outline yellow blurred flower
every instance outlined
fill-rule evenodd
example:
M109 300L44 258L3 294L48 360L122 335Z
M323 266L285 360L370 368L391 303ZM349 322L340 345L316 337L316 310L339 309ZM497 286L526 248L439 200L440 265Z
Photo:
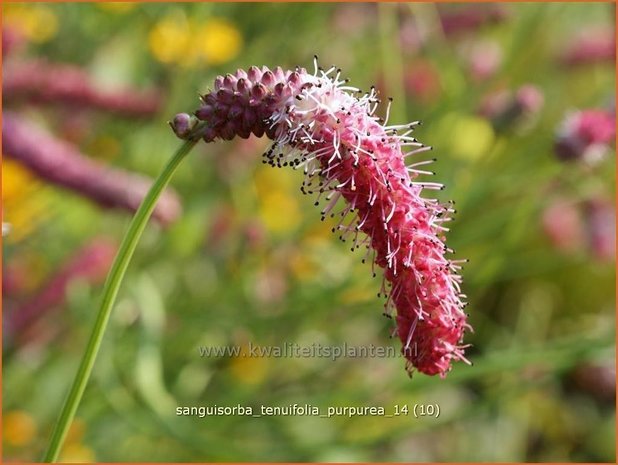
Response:
M451 149L454 156L461 159L474 160L485 156L495 140L495 133L490 123L485 119L480 117L469 115L459 115L452 120L451 145Z
M94 451L90 448L82 444L75 443L71 444L68 444L64 447L60 456L60 462L67 463L92 463L96 461L96 457Z
M65 441L65 445L62 450L59 461L66 463L92 463L96 461L96 456L93 450L82 443L86 428L86 423L80 418L76 418L71 425L67 434Z
M247 345L242 345L240 356L233 357L229 366L230 373L241 383L253 385L258 384L264 380L268 371L269 361L267 357L249 356L249 349Z
M6 238L7 242L17 242L32 232L49 211L49 204L46 198L44 187L27 169L18 163L11 160L3 159L2 164L2 185L3 221L10 224L10 233Z
M150 49L155 58L164 63L172 63L182 61L183 56L194 47L189 47L191 33L188 22L184 16L180 14L170 14L157 23L151 30L149 34L148 41Z
M293 275L300 281L307 281L315 277L318 270L314 260L312 258L306 251L306 247L299 247L302 251L298 251L291 256L289 263Z
M232 24L222 19L212 18L200 25L196 40L203 54L205 61L209 64L216 65L228 62L236 57L240 51L243 41L240 31Z
M3 434L4 440L8 445L16 447L21 447L29 444L35 437L37 430L37 426L33 418L26 412L18 410L14 410L3 415Z
M243 41L241 33L231 22L218 18L211 18L205 21L188 20L181 12L177 11L163 18L151 29L148 39L150 49L154 57L161 62L169 64L175 63L185 66L194 66L200 64L208 64L215 65L227 62L236 57L240 51Z
M67 444L71 444L75 443L76 444L81 442L85 433L86 425L84 421L80 418L75 418L70 427L65 440Z
M138 4L133 2L130 2L97 2L96 4L99 8L110 12L117 13L122 13L120 14L126 13L134 9Z
M298 201L297 186L298 181L293 175L297 173L274 170L269 167L262 166L257 169L255 176L255 185L258 201L258 215L267 230L272 233L279 234L286 234L298 228L302 220L302 215Z
M375 289L364 284L360 284L353 287L349 288L345 290L339 295L339 299L342 304L349 305L365 303L375 300Z
M279 190L275 190L260 198L259 216L265 227L269 231L276 234L291 232L298 228L302 218L297 200L287 192Z
M3 9L3 25L16 28L29 40L33 42L40 43L46 42L56 35L58 28L58 20L52 9L47 6L39 4L35 5L19 4L7 4Z

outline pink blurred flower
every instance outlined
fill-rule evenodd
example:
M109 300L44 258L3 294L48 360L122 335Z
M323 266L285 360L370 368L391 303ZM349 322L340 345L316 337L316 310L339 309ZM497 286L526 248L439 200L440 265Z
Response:
M18 29L4 26L2 29L2 50L3 58L5 59L11 54L18 49L24 44L25 40L22 33Z
M434 64L429 61L424 61L420 60L415 62L406 68L404 74L404 86L406 91L410 96L427 104L436 101L440 96L442 92L440 73Z
M615 259L615 212L614 205L608 200L602 197L595 197L582 201L576 201L560 198L553 201L544 211L542 217L543 230L555 248L566 253L572 253L580 251L590 253L597 259L601 261L610 261Z
M560 56L559 59L562 64L566 66L575 66L599 63L607 63L611 64L615 63L616 49L616 39L614 30L600 27L583 31L577 35L574 40L570 42Z
M89 75L82 69L76 66L55 64L40 60L35 61L22 61L9 63L3 71L3 80L2 85L5 102L23 101L53 103L60 103L74 107L95 108L126 116L139 117L151 116L158 111L161 103L160 93L154 90L146 91L127 90L107 91L101 91L92 83Z
M186 115L175 117L173 126L181 137L201 137L206 141L265 134L275 142L265 154L267 163L274 167L290 166L304 171L306 177L301 188L303 192L317 195L316 204L326 203L321 215L341 218L334 231L339 231L342 241L350 241L352 249L365 248L373 263L385 270L381 293L386 297L386 314L396 313L397 333L401 340L408 370L444 376L450 370L452 360L465 360L462 341L465 330L469 329L460 290L459 261L447 259L445 255L451 251L444 243L445 224L453 210L434 199L420 196L424 191L444 188L441 184L416 180L420 174L428 174L421 166L430 162L420 161L406 167L405 157L414 157L430 148L417 142L410 134L418 123L388 125L388 112L384 122L374 115L379 102L374 89L365 94L347 84L335 67L325 71L319 69L316 62L315 74L300 68L292 71L254 67L216 78L213 91L202 97L203 104L195 114L204 124L192 132L185 129L192 124ZM345 200L345 205L338 207L340 198Z
M399 30L399 38L402 50L406 55L414 55L421 49L425 42L426 38L424 33L419 28L414 18L407 16L402 19L402 23Z
M149 178L118 169L106 167L83 155L72 144L59 140L39 127L11 112L5 111L2 118L3 154L22 163L41 178L53 184L72 190L104 207L126 209L135 212L153 182ZM180 216L181 206L178 197L172 190L166 190L156 206L152 217L162 224L168 224Z
M377 13L375 4L371 3L337 3L332 18L333 28L340 34L347 36L355 36L362 35L373 23L372 19Z
M616 121L614 112L598 109L590 109L570 113L562 123L558 131L554 146L555 153L559 160L566 161L580 160L593 164L602 160L609 150L610 145L615 138L615 129Z
M604 261L610 261L615 259L616 253L616 220L615 207L609 200L598 197L587 200L584 204L584 214L589 245L592 252L597 259Z
M28 288L29 277L31 274L23 263L5 263L3 267L2 280L2 294L3 298L15 298L21 296Z
M82 248L70 259L64 264L56 274L52 276L39 292L27 301L15 307L8 317L8 332L11 337L18 337L39 318L47 312L62 305L65 300L67 289L70 283L77 279L82 279L91 284L96 284L103 281L113 260L116 250L116 246L104 239L94 239Z
M453 5L448 4L444 5L439 5L440 18L445 35L452 36L474 31L485 25L499 23L505 20L509 17L509 13L504 5L497 3L485 4Z
M585 243L585 235L583 219L578 207L576 203L567 199L561 198L553 201L544 211L542 215L542 226L545 233L548 237L555 248L563 252L572 253L582 249Z
M473 80L478 82L483 81L495 75L502 62L503 56L502 49L499 44L495 41L484 40L475 42L462 50L463 57L467 68L470 75Z
M492 123L496 130L500 131L508 129L515 125L527 120L528 121L540 112L544 104L544 97L542 91L537 87L531 84L527 84L520 87L514 92L507 90L496 92L485 97L478 110L479 114L489 119Z
M223 205L214 211L211 216L212 220L207 230L206 239L207 245L210 250L218 251L225 247L229 242L231 234L237 229L237 216L235 210L229 205Z

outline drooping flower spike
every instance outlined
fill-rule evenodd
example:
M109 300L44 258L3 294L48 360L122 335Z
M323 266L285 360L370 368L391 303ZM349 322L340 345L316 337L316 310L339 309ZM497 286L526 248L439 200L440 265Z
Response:
M395 317L396 332L402 343L402 352L407 360L406 369L411 374L415 369L426 374L446 376L453 360L465 361L463 339L467 325L459 274L462 260L450 260L445 256L453 251L444 244L445 226L454 210L435 199L422 197L422 192L443 189L441 184L418 180L418 176L434 174L424 169L432 160L405 162L429 150L411 135L418 122L402 125L388 124L390 103L384 121L375 115L379 100L374 88L365 94L341 78L341 70L334 67L324 70L318 66L316 57L314 74L301 68L291 71L255 67L215 78L214 89L202 97L202 104L194 116L178 114L170 124L177 135L185 139L203 138L207 142L222 139L266 135L275 142L264 155L264 162L276 167L290 166L304 171L305 177L301 187L303 194L316 194L316 205L323 204L322 219L328 216L341 218L332 232L338 231L342 240L351 242L351 249L366 248L373 267L377 266L385 270L380 294L386 298L385 315Z

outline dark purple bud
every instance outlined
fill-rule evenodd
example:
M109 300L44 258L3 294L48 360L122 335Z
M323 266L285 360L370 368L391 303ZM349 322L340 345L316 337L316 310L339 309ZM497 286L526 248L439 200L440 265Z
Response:
M225 89L220 89L216 94L217 99L216 99L218 103L222 103L229 104L233 102L233 98L234 96L233 92L229 91Z
M207 104L213 106L217 103L217 99L215 94L213 92L201 97L202 102L205 104Z
M243 115L244 110L242 106L236 105L234 105L229 108L228 115L227 114L228 119L234 120L238 118Z
M224 117L228 114L229 110L229 106L223 103L217 103L214 108L215 112L215 115L219 117Z
M236 87L237 91L245 95L247 94L251 87L250 88L251 84L250 83L247 79L243 78L239 78L237 82Z
M251 91L251 96L255 99L259 101L260 101L267 95L268 91L266 87L262 84L258 83L253 86L253 87Z
M250 137L251 133L251 129L243 126L242 126L238 128L237 135L242 138L244 139L248 139Z
M275 77L273 73L269 70L263 74L261 81L265 86L272 87L275 83Z
M276 140L277 136L277 129L274 127L267 126L265 129L266 136L270 139L275 140Z
M259 138L263 136L265 131L264 126L264 125L259 124L261 125L258 125L254 126L253 131L252 131L255 136Z
M183 139L190 135L191 132L197 123L196 119L188 114L184 113L178 113L173 119L170 124L174 132L179 138Z
M257 122L257 116L253 110L251 109L246 109L243 114L243 127L248 128L250 129L254 127Z
M231 140L235 137L236 133L236 126L234 122L230 121L227 121L221 128L219 132L220 137L225 140Z
M195 116L199 119L205 121L209 119L214 115L215 111L214 105L210 105L206 104L201 107L195 112Z
M203 140L208 143L208 142L212 142L217 136L217 131L212 127L205 127L203 131Z

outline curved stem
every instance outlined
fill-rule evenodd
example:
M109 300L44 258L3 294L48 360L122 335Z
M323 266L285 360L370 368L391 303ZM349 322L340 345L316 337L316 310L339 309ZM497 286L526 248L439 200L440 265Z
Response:
M53 462L57 461L59 453L78 407L89 379L115 301L124 276L137 245L158 199L182 160L196 144L197 140L188 140L177 150L153 184L133 217L112 265L104 286L102 300L92 332L72 385L52 434L48 448L43 458L43 462Z

